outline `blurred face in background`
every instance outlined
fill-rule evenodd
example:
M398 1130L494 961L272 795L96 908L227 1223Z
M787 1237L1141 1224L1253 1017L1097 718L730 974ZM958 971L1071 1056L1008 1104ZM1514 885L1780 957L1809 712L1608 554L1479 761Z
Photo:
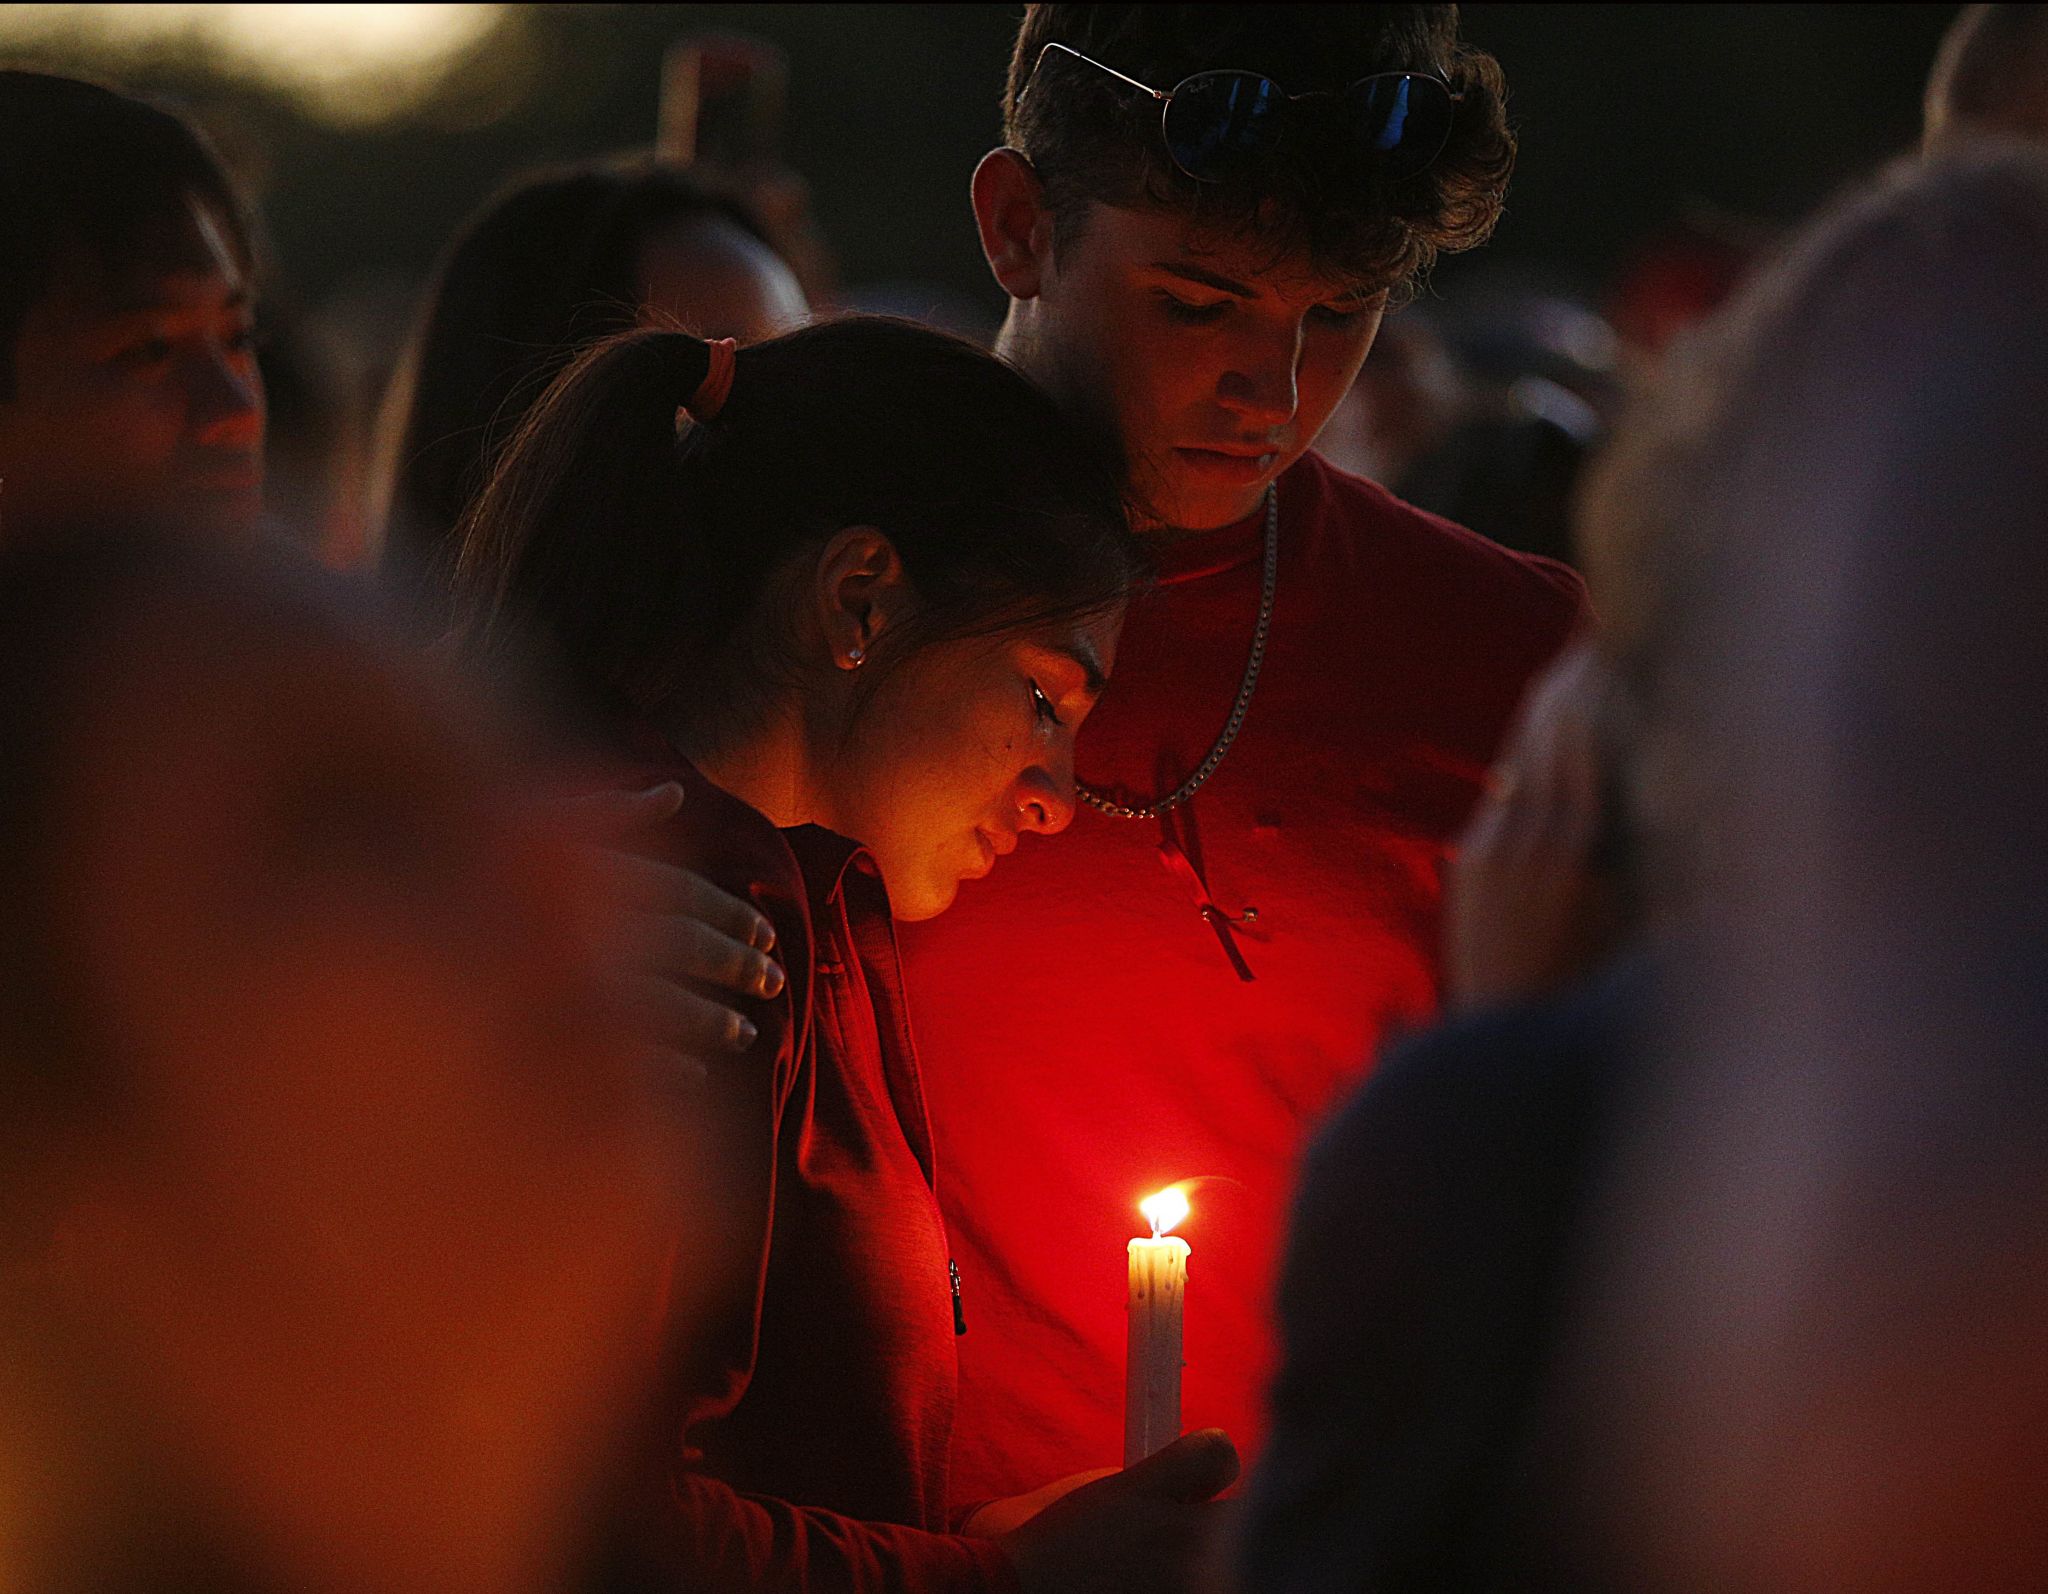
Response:
M265 410L254 348L254 306L247 268L218 214L190 199L125 259L103 260L80 245L60 254L50 291L29 309L12 353L13 393L0 403L0 537L16 526L27 529L113 522L236 531L254 524L262 505Z
M439 680L337 630L309 636L245 613L193 614L189 600L124 625L88 684L59 798L69 819L61 923L114 1085L109 1118L92 1127L58 1252L69 1318L128 1406L237 1518L231 1531L289 1573L314 1565L333 1587L527 1588L559 1551L639 1389L669 1222L670 1134L600 988L590 952L608 913L575 846L505 756L458 720Z
M725 217L699 214L657 229L642 243L636 265L643 325L680 326L705 338L731 337L743 344L761 342L806 324L811 314L804 293L789 268L768 246Z

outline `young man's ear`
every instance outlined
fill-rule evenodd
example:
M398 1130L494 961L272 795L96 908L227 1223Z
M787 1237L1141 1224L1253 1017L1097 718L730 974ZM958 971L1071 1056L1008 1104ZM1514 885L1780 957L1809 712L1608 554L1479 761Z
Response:
M996 280L1013 300L1035 299L1043 290L1051 262L1053 218L1045 203L1044 184L1023 154L1005 146L985 154L972 176L971 196L982 246Z

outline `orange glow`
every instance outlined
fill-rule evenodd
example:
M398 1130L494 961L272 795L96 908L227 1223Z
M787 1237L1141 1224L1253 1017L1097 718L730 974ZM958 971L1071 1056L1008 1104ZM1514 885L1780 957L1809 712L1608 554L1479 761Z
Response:
M1153 1194L1139 1203L1139 1210L1151 1225L1154 1239L1168 1234L1187 1217L1190 1209L1186 1194L1180 1185L1173 1185Z

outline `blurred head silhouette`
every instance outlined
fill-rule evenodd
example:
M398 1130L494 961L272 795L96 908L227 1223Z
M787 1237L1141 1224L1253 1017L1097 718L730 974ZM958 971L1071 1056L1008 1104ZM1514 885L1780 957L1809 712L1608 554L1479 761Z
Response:
M2044 1088L2048 742L2048 560L2048 151L1975 141L1935 160L1904 165L1829 209L1705 333L1615 449L1588 500L1587 544L1612 641L1642 718L1637 799L1693 945L1674 1023L1672 1067L1647 1112L1591 1390L1608 1417L1609 1489L1621 1503L1631 1588L1864 1591L2034 1588L2044 1559L2039 1434L2048 1399L2039 1328L2048 1308L2048 1089Z
M675 167L644 157L556 167L522 176L490 200L466 225L437 266L407 360L397 376L385 422L390 441L377 515L384 527L383 564L436 614L452 553L451 531L487 480L492 457L574 352L599 338L638 325L677 327L702 337L757 342L802 325L810 314L800 286L741 204Z
M61 1456L22 1533L33 1587L184 1587L172 1570L190 1562L211 1587L516 1589L546 1587L561 1568L634 1394L663 1241L668 1135L590 963L607 908L504 735L332 585L281 559L119 537L18 552L0 564L0 859L9 909L0 945L7 1365L23 1371L0 1416L8 1460Z
M1924 98L1925 145L1930 149L1944 148L1963 138L1992 134L2048 142L2048 8L2038 4L1975 4L1962 7L1940 46Z

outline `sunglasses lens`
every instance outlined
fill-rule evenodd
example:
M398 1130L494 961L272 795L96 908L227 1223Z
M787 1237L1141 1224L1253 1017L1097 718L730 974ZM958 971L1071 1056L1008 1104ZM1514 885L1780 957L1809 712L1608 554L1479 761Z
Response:
M1220 181L1233 175L1248 163L1272 152L1278 143L1286 97L1272 81L1254 74L1234 72L1209 72L1192 77L1177 87L1165 110L1163 129L1168 152L1180 168L1199 181Z
M1361 147L1379 170L1394 180L1411 176L1427 168L1443 150L1451 129L1454 105L1446 86L1436 78L1415 74L1381 74L1363 80L1348 90Z

